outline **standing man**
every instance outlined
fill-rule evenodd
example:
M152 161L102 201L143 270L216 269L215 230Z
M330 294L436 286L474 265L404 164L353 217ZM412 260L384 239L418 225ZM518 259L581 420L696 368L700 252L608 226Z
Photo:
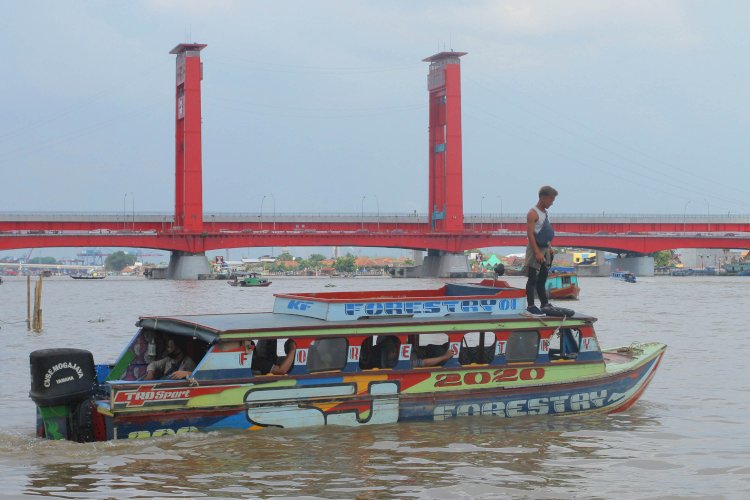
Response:
M526 286L527 306L526 315L536 317L546 316L545 310L553 309L547 298L545 286L548 273L553 257L553 251L551 243L555 233L550 223L547 211L553 204L558 193L552 186L544 186L539 189L538 201L535 206L530 209L527 215L527 230L528 242L525 256L524 269L527 273L528 278ZM540 308L534 305L535 291L540 300Z

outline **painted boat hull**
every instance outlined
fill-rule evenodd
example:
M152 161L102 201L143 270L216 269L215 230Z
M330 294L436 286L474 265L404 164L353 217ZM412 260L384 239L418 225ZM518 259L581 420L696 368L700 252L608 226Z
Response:
M508 418L533 415L561 415L622 412L637 401L653 377L666 349L665 344L651 343L637 347L604 351L605 369L601 372L601 363L568 365L564 362L513 367L485 365L464 369L433 371L414 370L398 373L387 370L353 374L313 375L291 379L257 377L253 383L234 384L216 383L191 387L181 383L138 383L118 388L112 396L113 408L109 402L99 402L99 426L106 430L106 439L139 438L223 429L262 429L266 427L293 428L326 425L354 426L417 420L443 420L455 417L489 415Z
M551 300L563 300L567 299L574 300L578 299L580 292L580 288L574 285L569 287L561 288L554 288L547 291L548 295Z

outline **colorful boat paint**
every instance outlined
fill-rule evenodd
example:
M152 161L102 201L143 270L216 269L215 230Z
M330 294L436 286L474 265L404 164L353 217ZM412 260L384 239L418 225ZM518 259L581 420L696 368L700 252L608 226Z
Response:
M37 432L40 437L86 441L150 437L229 428L251 430L329 425L352 426L485 415L507 417L624 411L638 399L654 375L667 346L660 343L636 344L619 349L601 350L594 329L595 318L579 314L571 318L528 318L517 313L525 307L525 291L497 281L495 286L449 284L437 290L278 294L274 313L141 317L137 333L113 366L94 366L90 352L70 349L42 350L31 353L32 389L30 394L38 406ZM188 380L140 380L155 351L161 351L167 338L179 341L198 364ZM296 346L291 370L282 376L254 372L254 357L283 356L290 339ZM440 365L424 366L436 356L448 357Z

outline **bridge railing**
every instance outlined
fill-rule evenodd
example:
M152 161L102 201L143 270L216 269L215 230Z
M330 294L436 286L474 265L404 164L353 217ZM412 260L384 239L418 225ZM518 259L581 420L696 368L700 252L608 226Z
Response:
M230 212L204 212L204 222L284 222L288 223L317 222L366 222L428 224L428 218L425 214L384 212L357 212L323 213L292 212L276 213L265 211L244 213ZM553 223L631 224L636 223L727 223L750 224L750 215L746 214L596 214L576 214L555 213L551 214ZM174 223L174 214L164 212L24 212L9 211L0 213L0 222L106 222L110 223L139 222L170 224ZM526 213L496 213L489 212L480 214L466 213L463 220L467 224L494 223L525 223Z

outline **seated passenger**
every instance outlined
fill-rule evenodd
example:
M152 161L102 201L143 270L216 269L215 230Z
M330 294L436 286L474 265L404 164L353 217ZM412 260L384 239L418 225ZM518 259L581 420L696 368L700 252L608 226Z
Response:
M375 368L394 368L398 362L400 342L397 337L390 335L380 339L378 343L374 348Z
M267 353L268 349L255 349L251 364L251 370L255 373L262 374L283 375L289 372L293 364L296 351L296 344L290 338L284 345L286 356L279 362L278 356L273 352ZM275 341L272 345L275 351Z
M162 358L148 364L146 374L143 380L149 380L166 378L175 379L184 379L190 376L196 366L193 360L183 352L181 348L170 338L167 343L166 355Z
M416 356L412 360L412 367L416 368L423 367L431 367L441 365L446 361L454 356L454 352L452 350L449 345L446 345L444 353L434 357L422 358L418 357L418 353L419 352L415 351Z

